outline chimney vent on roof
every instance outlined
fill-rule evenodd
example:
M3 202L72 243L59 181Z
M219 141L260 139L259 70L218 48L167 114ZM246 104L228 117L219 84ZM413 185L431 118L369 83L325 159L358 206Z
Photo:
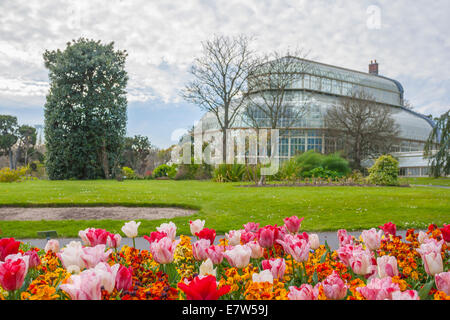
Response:
M375 59L373 62L372 60L369 66L369 74L371 74L378 75L379 73L378 67L379 65Z

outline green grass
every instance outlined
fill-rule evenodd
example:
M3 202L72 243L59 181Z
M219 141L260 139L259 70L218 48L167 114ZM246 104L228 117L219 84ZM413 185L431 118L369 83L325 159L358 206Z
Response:
M286 187L264 188L241 188L234 184L223 184L211 182L189 181L147 181L29 181L20 183L0 184L0 206L88 206L111 205L138 206L175 206L200 209L194 216L170 219L178 225L178 233L190 234L187 221L198 218L205 219L207 227L216 229L218 233L224 233L231 229L240 229L245 222L252 221L259 222L262 226L268 224L283 224L283 217L295 215L305 218L301 228L306 231L333 231L342 228L357 230L374 227L389 221L396 223L399 229L412 228L424 228L430 223L442 224L450 222L450 189L419 187L407 188L373 187ZM112 232L118 232L125 221L72 221L0 221L1 237L36 238L36 231L49 230L56 230L61 237L77 237L78 231L90 227L104 228ZM140 235L148 234L166 220L142 221Z
M417 178L401 178L401 183L407 183L411 185L425 185L444 186L450 186L450 178L437 178L423 177L419 177Z

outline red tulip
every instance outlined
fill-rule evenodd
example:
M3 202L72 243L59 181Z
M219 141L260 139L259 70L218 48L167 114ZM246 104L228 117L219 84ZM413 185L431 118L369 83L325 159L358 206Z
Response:
M5 257L11 254L17 254L20 244L20 242L15 240L14 238L2 238L4 239L0 239L0 261L4 261Z
M149 241L150 245L154 242L156 242L162 239L163 238L167 237L167 234L164 232L155 231L150 233L150 237L149 237L145 235L142 237L145 239L148 241Z
M22 287L27 271L27 265L26 261L22 259L10 260L9 259L5 262L0 262L0 284L2 288L8 291L12 291L17 290Z
M131 289L132 285L132 269L131 267L127 268L121 265L117 271L115 282L116 289L120 291L121 290L127 290Z
M442 234L442 236L445 241L445 242L450 243L450 224L444 224L444 227L440 229Z
M395 237L396 235L396 225L391 222L389 222L383 225L378 227L384 231L386 237L388 237L390 233L391 234Z
M213 246L216 235L216 231L212 229L204 228L199 232L195 233L196 236L200 239L205 239L209 240L211 245Z
M208 275L210 276L202 277L198 276L188 284L182 282L177 285L185 294L187 300L217 300L223 295L227 294L231 290L229 285L224 286L217 290L217 284L215 276Z

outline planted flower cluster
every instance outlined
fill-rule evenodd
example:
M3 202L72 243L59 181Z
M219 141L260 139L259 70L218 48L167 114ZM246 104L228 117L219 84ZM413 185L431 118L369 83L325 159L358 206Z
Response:
M224 238L216 241L216 231L205 227L205 221L198 220L189 222L192 236L178 235L175 223L164 223L149 235L143 235L149 243L149 250L141 250L128 246L120 246L122 236L102 229L89 228L78 233L82 241L73 241L61 249L58 240L49 240L44 250L29 248L13 238L0 239L0 299L43 300L174 300L178 299L197 300L386 300L417 300L421 299L450 300L449 246L450 242L450 225L438 226L430 225L426 233L408 229L405 239L396 234L396 226L391 223L362 232L359 239L349 235L346 230L338 230L339 249L332 251L326 242L321 244L318 235L300 232L302 219L295 217L285 218L283 226L272 225L260 227L258 223L248 222L242 229L229 231ZM131 220L122 227L123 235L135 239L138 235L139 224Z

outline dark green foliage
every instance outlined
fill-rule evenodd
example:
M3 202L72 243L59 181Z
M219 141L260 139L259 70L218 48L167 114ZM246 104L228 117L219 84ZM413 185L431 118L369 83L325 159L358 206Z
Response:
M145 171L146 162L145 161L147 157L151 152L152 146L148 138L144 136L138 135L133 136L135 137L126 137L124 142L123 155L122 165L129 167L136 171L141 175L143 175Z
M175 165L170 166L166 164L163 164L159 166L155 168L155 169L153 172L153 177L156 178L167 177L172 179L175 178L177 171L177 166Z
M338 154L323 155L312 150L310 150L291 159L282 165L279 172L276 176L277 179L282 180L294 180L300 178L323 178L325 179L332 178L333 180L347 175L351 172L348 161L343 158Z
M10 168L13 169L12 149L13 145L17 142L18 138L17 134L18 126L17 118L13 116L7 115L0 115L0 155L8 155L10 162Z
M448 111L440 117L436 119L436 125L431 132L427 142L424 151L424 155L430 158L430 175L437 178L443 175L446 176L450 175L450 111Z
M114 51L114 43L102 44L98 41L81 39L69 42L65 50L47 51L44 54L45 67L49 70L50 88L45 107L45 134L47 151L46 158L47 173L50 179L85 179L108 178L120 171L119 162L126 129L127 113L127 99L125 90L128 78L125 68L126 51Z
M351 171L348 161L340 156L339 154L331 154L326 156L325 156L322 161L322 167L327 170L334 171L342 175L346 175L350 173Z
M178 167L178 170L174 179L177 180L208 180L212 178L212 168L210 165L203 163L205 164L183 164Z

